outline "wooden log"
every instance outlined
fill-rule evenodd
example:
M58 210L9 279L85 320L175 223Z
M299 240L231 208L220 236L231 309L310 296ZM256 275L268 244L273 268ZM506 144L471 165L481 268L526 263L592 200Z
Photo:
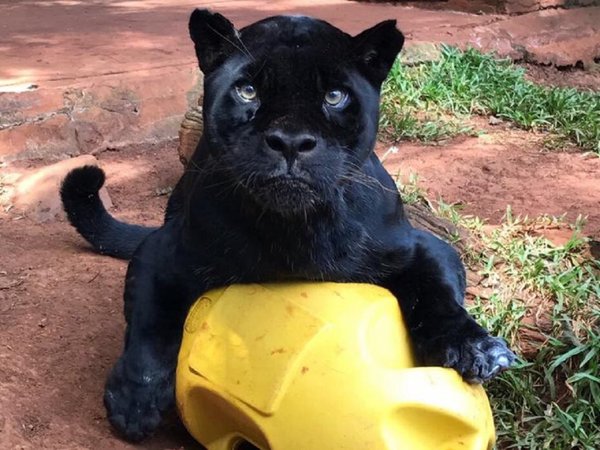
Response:
M414 227L431 232L436 236L450 243L454 246L462 253L465 251L467 244L470 239L470 235L468 230L456 226L448 220L434 215L430 208L426 205L422 203L411 204L405 205L405 210L410 222Z
M197 106L190 109L185 115L180 128L179 135L179 144L177 149L180 160L184 166L186 166L195 150L203 131L202 106Z

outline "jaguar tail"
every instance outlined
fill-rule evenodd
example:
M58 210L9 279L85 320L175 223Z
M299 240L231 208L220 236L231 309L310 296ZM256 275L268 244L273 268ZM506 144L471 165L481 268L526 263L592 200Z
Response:
M99 191L105 180L105 175L102 169L96 166L85 166L73 170L67 174L61 186L60 193L63 206L69 221L76 229L94 248L99 253L122 259L130 259L138 246L146 236L157 228L140 226L118 221L107 212L99 196Z

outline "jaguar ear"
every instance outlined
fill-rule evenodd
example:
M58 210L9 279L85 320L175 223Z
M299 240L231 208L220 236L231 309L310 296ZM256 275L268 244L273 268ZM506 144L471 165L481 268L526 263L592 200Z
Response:
M353 38L354 48L354 52L359 68L363 73L375 86L379 87L385 79L404 43L404 36L396 27L396 20L386 20L364 31Z
M189 25L189 30L190 36L195 45L195 50L201 70L206 74L216 69L229 56L237 49L242 47L238 32L230 21L219 13L213 13L206 9L195 9L190 16Z

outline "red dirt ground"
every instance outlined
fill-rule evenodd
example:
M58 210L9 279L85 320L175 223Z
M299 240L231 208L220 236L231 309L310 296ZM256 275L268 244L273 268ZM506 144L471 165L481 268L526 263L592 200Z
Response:
M64 220L41 225L11 212L0 215L1 242L0 293L0 449L133 449L113 435L106 421L101 399L104 380L109 369L121 350L123 329L121 294L126 263L94 254ZM567 213L571 219L578 214L590 214L587 232L600 235L600 159L579 154L541 152L537 136L520 131L499 128L489 130L484 137L459 139L441 146L401 145L399 153L389 158L386 163L391 172L417 170L423 186L434 198L440 193L447 202L463 202L466 212L490 218L491 223L497 222L509 202L518 214ZM167 197L156 194L175 183L182 170L176 156L176 143L161 146L128 148L99 155L100 162L108 174L108 188L115 206L114 213L123 219L146 223L158 223ZM198 449L174 417L168 426L138 448L155 449Z
M0 449L121 449L134 448L113 436L106 421L101 400L104 380L122 345L123 324L121 295L126 263L93 254L64 221L41 224L34 223L27 218L5 216L0 218L2 231L0 277ZM166 197L156 195L156 188L174 184L180 170L175 151L170 148L151 148L142 154L138 149L115 153L106 153L100 158L109 175L111 193L119 203L114 212L128 219L148 223L158 223ZM174 420L175 425L169 426L143 445L146 449L198 448Z
M406 176L411 172L418 174L419 185L426 190L428 198L434 200L441 198L447 203L459 203L464 214L472 214L489 220L492 225L500 222L509 204L514 214L533 216L545 214L560 216L566 213L566 219L574 223L579 215L588 217L583 232L596 238L600 237L600 158L596 155L582 153L578 151L560 152L545 150L541 144L542 136L501 125L497 127L486 127L486 134L479 137L458 138L442 145L429 146L405 143L400 144L398 153L389 155L386 160L386 165L390 173ZM390 145L379 144L379 153L384 152Z

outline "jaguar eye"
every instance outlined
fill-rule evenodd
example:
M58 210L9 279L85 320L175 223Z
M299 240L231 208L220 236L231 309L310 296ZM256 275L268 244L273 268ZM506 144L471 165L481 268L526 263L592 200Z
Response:
M325 101L329 106L338 107L342 106L347 98L347 93L341 90L335 89L327 92L325 96Z
M239 97L243 100L247 102L250 102L256 99L257 95L256 89L250 84L244 84L242 85L236 86L236 92Z

